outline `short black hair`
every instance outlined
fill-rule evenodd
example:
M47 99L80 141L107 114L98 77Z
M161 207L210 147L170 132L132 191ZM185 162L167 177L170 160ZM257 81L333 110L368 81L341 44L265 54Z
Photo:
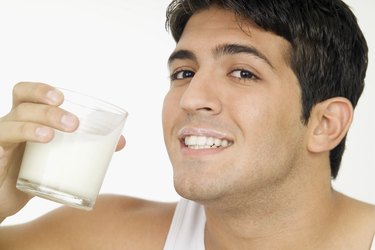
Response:
M363 91L368 61L368 48L364 36L350 7L340 0L173 0L167 10L166 28L171 31L173 38L178 42L188 21L192 15L199 11L207 9L213 5L233 12L241 20L248 20L261 28L284 38L290 43L291 47L289 58L289 64L299 81L302 95L302 122L307 125L312 108L318 103L333 97L344 97L349 99L354 109ZM346 135L341 142L330 152L331 177L335 179L338 173L345 148Z

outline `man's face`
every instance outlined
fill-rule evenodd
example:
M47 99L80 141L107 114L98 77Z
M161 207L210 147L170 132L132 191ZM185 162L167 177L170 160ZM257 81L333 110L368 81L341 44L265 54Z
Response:
M229 197L245 195L278 183L292 174L301 163L306 128L301 123L301 113L300 92L298 82L287 61L289 48L288 42L284 39L248 23L244 23L240 26L231 12L215 8L211 8L195 15L190 19L169 61L169 66L172 77L170 89L165 98L163 109L163 126L165 143L173 166L175 188L183 197L200 201L206 201Z

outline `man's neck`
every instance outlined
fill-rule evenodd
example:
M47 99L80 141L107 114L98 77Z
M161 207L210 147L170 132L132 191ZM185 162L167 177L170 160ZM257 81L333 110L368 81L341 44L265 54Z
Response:
M330 177L326 178L311 178L309 182L305 180L291 188L290 183L258 192L256 194L243 197L236 197L237 201L231 201L226 204L237 204L234 206L223 207L206 205L206 216L207 220L205 236L206 249L301 249L301 246L319 244L332 228L331 227L336 219L334 211L338 205L337 198L337 193L331 189ZM312 179L318 181L311 182Z

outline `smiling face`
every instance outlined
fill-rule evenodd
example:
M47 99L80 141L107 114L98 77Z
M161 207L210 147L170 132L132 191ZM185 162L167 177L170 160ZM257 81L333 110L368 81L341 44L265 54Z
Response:
M212 7L192 16L184 30L183 34L169 60L169 65L171 76L171 87L164 100L163 113L163 126L165 143L173 166L175 187L178 193L184 197L202 202L230 197L247 195L281 182L301 168L301 162L304 154L306 129L301 122L301 100L298 82L287 61L289 46L287 41L271 33L264 31L249 23L242 23L240 27L234 15L228 11Z

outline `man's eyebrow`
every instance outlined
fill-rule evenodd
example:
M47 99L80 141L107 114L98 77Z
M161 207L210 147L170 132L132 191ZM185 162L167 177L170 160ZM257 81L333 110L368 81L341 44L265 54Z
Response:
M254 56L259 58L265 62L273 69L274 69L274 67L268 58L261 52L257 49L255 47L246 45L238 44L221 44L223 45L219 45L214 49L213 53L215 56L226 55L231 55L243 53L250 54Z
M171 64L174 60L181 59L187 59L196 61L197 59L195 55L192 51L186 50L176 50L178 51L174 51L170 56L168 60L168 65L172 65Z
M254 56L259 58L265 62L273 69L274 69L274 67L270 61L264 54L254 47L252 46L237 44L221 44L223 45L218 45L214 50L213 52L214 56L225 55L231 55L243 53L250 54ZM179 59L183 60L186 59L190 60L197 61L196 55L191 51L189 50L181 49L183 50L178 50L173 52L170 56L168 60L168 65L169 65L175 60Z

